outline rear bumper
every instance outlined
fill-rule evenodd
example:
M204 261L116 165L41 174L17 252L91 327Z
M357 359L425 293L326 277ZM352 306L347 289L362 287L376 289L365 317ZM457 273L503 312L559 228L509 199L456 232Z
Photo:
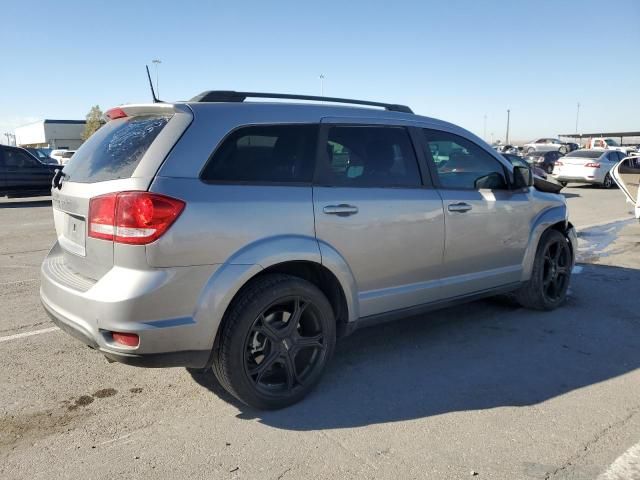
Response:
M103 353L108 359L131 365L150 367L163 367L182 366L200 368L205 366L211 351L215 334L214 328L205 321L198 322L193 314L203 287L217 266L205 266L140 270L134 270L115 267L96 282L71 281L72 272L60 270L61 248L56 244L45 260L41 269L41 281L40 296L43 307L56 325L86 345ZM114 343L111 335L113 331L135 333L140 337L139 346L132 348Z
M91 348L99 351L109 360L133 366L152 368L177 367L184 367L203 368L208 362L211 350L196 350L140 354L119 352L100 347L98 343L91 333L84 330L79 324L75 324L62 318L59 313L55 313L43 300L42 303L45 310L55 325L65 332Z
M560 182L576 183L598 184L603 182L603 179L594 177L590 178L587 176L571 176L559 174L552 174L553 178Z

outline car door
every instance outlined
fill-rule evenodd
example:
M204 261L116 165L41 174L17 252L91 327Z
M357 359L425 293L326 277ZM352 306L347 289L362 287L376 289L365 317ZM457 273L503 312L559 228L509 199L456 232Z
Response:
M316 232L323 257L334 255L341 257L353 274L359 294L359 315L364 317L430 302L439 299L438 287L444 248L444 222L442 200L435 190L423 184L416 155L409 130L404 127L364 124L349 120L343 124L324 122L321 128L316 172L313 190Z
M521 281L522 264L529 238L531 222L538 212L532 203L530 189L515 191L509 189L507 178L507 166L486 150L467 138L445 131L430 129L423 129L424 148L434 181L443 200L445 219L445 249L442 284L442 294L447 298L470 294Z
M635 156L626 158L615 165L611 171L611 175L629 202L635 206L635 216L640 219L640 157Z
M25 192L46 191L50 186L52 175L52 171L39 162L24 150L17 148L4 148L4 160L7 185L9 190L16 193Z

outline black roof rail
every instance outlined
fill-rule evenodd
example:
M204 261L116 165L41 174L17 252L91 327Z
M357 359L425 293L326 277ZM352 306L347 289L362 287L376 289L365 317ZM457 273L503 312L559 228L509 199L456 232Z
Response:
M192 98L190 102L242 102L247 98L260 98L277 99L300 100L319 101L335 103L340 103L381 107L389 111L409 113L414 113L408 106L402 105L360 100L331 97L305 95L251 92L223 91L211 90L213 91L206 91Z

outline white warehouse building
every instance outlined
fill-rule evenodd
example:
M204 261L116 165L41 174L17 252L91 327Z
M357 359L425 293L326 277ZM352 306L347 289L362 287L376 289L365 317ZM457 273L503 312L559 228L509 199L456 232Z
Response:
M66 149L75 150L84 142L81 138L86 122L83 120L58 120L46 119L15 128L15 136L16 144L21 147L51 148L56 149Z

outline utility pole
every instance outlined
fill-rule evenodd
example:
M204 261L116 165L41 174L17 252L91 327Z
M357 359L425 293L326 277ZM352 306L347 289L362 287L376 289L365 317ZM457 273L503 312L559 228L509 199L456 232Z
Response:
M509 143L509 136L510 118L510 109L507 109L507 119L506 136L505 145L508 145Z
M156 58L152 60L152 62L155 66L156 80L156 98L160 98L159 84L158 75L158 65L162 63L161 60L160 60Z
M580 102L578 102L577 105L576 120L575 131L576 135L578 132L579 113L580 111Z
M324 74L321 73L319 76L320 82L320 95L323 96L324 96L324 81L325 77Z
M483 141L484 139L486 143L487 138L487 134L486 130L487 124L487 116L488 115L484 114L484 119L483 136Z

